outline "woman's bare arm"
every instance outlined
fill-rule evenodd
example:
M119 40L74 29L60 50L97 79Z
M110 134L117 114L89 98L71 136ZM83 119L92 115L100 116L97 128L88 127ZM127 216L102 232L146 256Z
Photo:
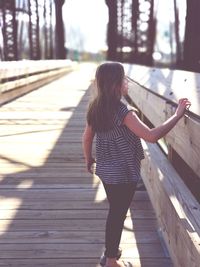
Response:
M133 132L139 137L143 139L148 142L154 143L167 134L176 124L179 120L184 114L185 110L188 109L191 104L188 100L187 98L184 98L179 100L179 102L178 106L174 115L173 115L167 120L164 123L157 127L151 129L139 119L135 112L129 112L126 116L124 120L124 125L125 125Z
M92 172L91 169L92 165L95 161L93 157L92 156L92 146L95 133L93 131L91 127L92 126L86 125L83 135L82 141L82 145L84 154L85 160L87 166L87 170L90 172Z

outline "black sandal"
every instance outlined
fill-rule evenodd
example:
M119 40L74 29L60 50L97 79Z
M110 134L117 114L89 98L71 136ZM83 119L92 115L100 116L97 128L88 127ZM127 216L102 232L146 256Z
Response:
M99 262L102 267L104 267L106 263L106 260L105 251L100 258L100 262ZM118 248L117 260L121 257L122 253L122 249L120 248Z

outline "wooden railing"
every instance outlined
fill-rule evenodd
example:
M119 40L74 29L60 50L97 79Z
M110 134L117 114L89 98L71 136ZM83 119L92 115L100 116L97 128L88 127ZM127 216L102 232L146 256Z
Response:
M68 60L41 60L37 61L27 60L22 61L14 61L0 62L0 105L4 104L9 101L14 99L28 92L38 88L43 85L61 76L74 69L76 65L75 63Z
M175 267L187 267L191 266L196 267L200 267L200 192L200 186L195 190L200 183L200 74L176 70L148 68L148 67L133 65L125 65L126 73L133 81L129 84L129 98L139 110L141 114L141 118L152 125L157 126L163 122L174 113L179 98L188 97L192 104L191 108L166 137L158 144L154 144L144 143L145 153L145 158L142 162L142 176L158 219L158 223L164 239L169 251ZM196 197L191 191L197 192Z

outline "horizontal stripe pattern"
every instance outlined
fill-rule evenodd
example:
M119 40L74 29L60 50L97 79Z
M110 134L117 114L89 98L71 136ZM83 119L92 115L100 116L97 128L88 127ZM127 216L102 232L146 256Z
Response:
M114 126L111 130L104 132L96 132L96 173L103 182L109 184L129 183L136 182L140 179L140 165L141 161L144 157L144 154L140 138L128 129L123 123L125 117L132 109L124 104L125 103L120 102L119 108L117 113L114 119Z

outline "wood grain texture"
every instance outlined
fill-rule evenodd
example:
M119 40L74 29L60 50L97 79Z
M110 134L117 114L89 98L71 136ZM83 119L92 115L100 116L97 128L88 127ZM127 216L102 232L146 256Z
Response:
M28 60L30 61L6 62L1 62L0 65L1 70L0 75L0 106L14 99L40 87L62 76L75 69L76 64L70 61L64 60L44 60L36 61Z
M162 233L169 250L175 266L181 266L185 267L190 266L198 267L200 262L200 217L200 206L196 199L194 198L189 190L173 168L167 159L156 145L148 144L148 145L145 151L145 159L142 163L142 167L143 179L147 189L161 228Z
M148 67L133 66L133 70L135 67L135 72L130 71L130 77L131 77L138 82L130 83L129 90L129 94L131 98L136 105L154 126L158 126L171 116L175 111L179 98L184 97L188 97L192 104L190 110L177 124L165 137L167 144L171 146L190 167L199 178L200 180L200 140L199 136L200 128L200 91L198 83L192 87L183 89L178 83L178 78L172 78L177 80L177 83L173 84L173 90L174 94L170 94L172 89L169 86L169 82L163 73L168 70L146 68ZM171 71L173 77L179 77L181 85L185 76L187 81L189 76L191 80L196 79L200 84L200 74L185 72L181 75L179 71ZM144 71L144 68L149 82L142 82L137 76L137 72ZM160 83L162 86L163 90L160 90ZM176 97L174 96L176 91Z

